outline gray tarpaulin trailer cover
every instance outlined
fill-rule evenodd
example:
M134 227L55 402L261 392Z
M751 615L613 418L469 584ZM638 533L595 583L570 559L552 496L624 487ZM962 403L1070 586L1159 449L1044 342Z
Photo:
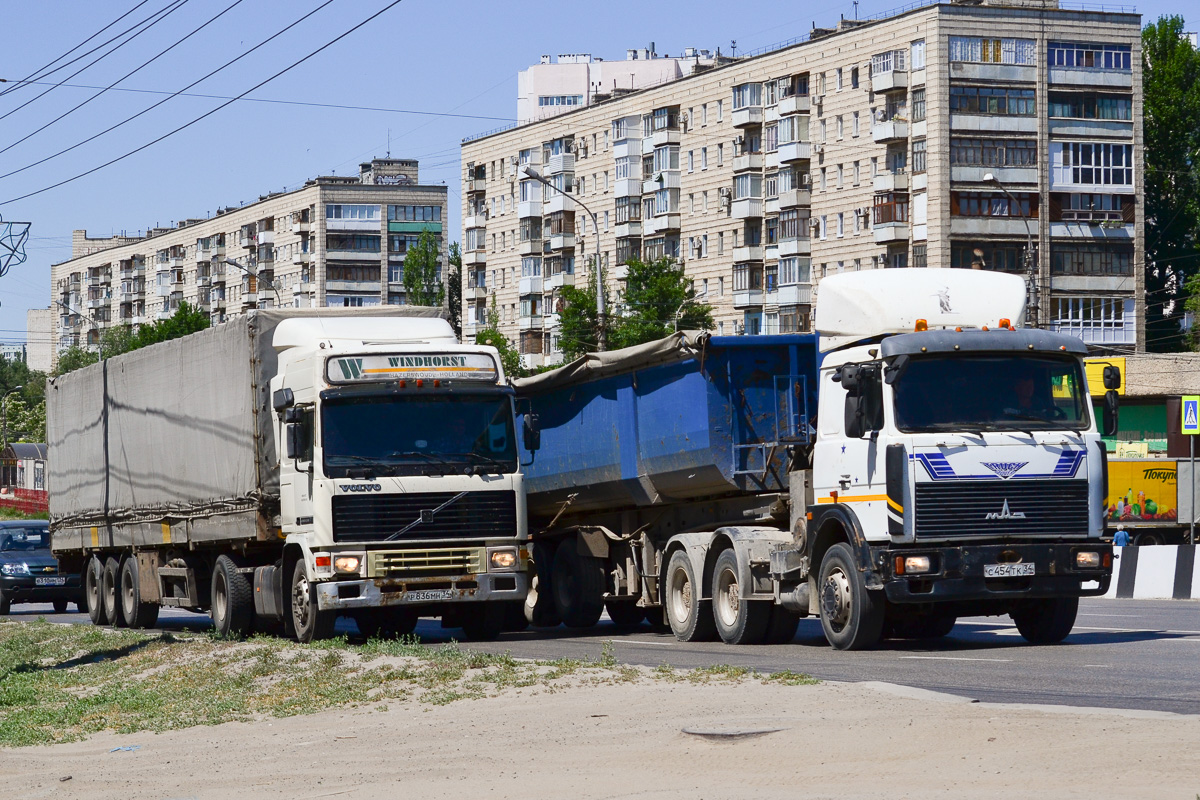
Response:
M48 381L47 397L48 489L51 521L56 551L88 547L88 528L106 544L147 544L143 536L159 543L169 538L166 526L184 523L192 527L187 536L210 540L256 538L254 519L277 508L279 488L269 383L278 365L272 342L274 330L282 320L299 317L443 317L440 309L402 306L370 308L270 310L252 311L198 333L120 355Z

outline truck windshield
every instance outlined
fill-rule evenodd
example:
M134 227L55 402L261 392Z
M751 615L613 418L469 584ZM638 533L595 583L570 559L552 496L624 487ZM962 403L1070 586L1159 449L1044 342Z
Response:
M347 398L325 401L322 414L322 438L325 474L331 477L345 477L366 468L386 475L425 474L431 472L462 471L465 466L475 466L482 472L515 473L517 460L511 405L507 396L452 396L399 398L394 396Z
M913 357L893 386L896 425L901 431L914 432L961 430L1080 430L1089 426L1088 406L1089 396L1081 365L1074 359L1050 356L982 355L936 355Z

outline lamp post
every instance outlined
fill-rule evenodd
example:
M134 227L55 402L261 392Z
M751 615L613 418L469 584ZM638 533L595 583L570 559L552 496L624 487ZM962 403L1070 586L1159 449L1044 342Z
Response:
M3 448L7 448L8 443L7 436L8 436L6 406L7 397L21 390L24 387L19 385L11 389L0 398L0 416L3 420L2 426L3 428Z
M273 282L274 281L263 278L257 270L253 271L247 267L230 258L225 257L224 262L235 267L252 276L263 283L274 292L277 303L277 307L282 307L281 297L278 289Z
M679 323L681 320L683 307L689 303L693 303L706 296L706 294L699 295L701 296L685 298L677 308L674 314L674 332L678 332L679 328Z
M598 334L597 349L601 352L606 351L607 347L606 314L604 285L601 276L600 240L597 215L590 210L581 200L559 188L529 167L524 167L522 171L529 178L561 194L576 203L591 217L596 241L595 271L597 299Z
M1032 233L1029 219L1021 205L998 178L993 173L989 172L983 176L984 181L993 183L1002 190L1011 202L1017 206L1026 229L1027 237L1027 245L1024 256L1029 298L1029 308L1032 318L1032 327L1039 327L1039 295L1037 266L1034 255Z

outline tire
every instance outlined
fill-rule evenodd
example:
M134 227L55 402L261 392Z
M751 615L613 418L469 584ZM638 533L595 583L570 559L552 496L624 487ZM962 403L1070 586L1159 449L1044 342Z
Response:
M787 644L792 642L796 635L800 619L800 614L786 609L781 606L775 605L771 609L770 619L764 639L764 643L771 644Z
M1137 534L1133 544L1137 546L1158 546L1164 544L1162 535L1156 532L1145 532Z
M462 609L461 627L466 641L495 641L503 631L505 622L505 610L500 603L477 603L471 607Z
M138 559L135 555L124 559L121 569L119 587L122 613L129 627L141 629L150 628L156 624L159 612L159 604L151 602L142 602L140 592L140 580Z
M1023 638L1031 644L1055 644L1064 640L1070 633L1074 625L1078 610L1078 598L1057 598L1029 601L1019 610L1013 611L1010 615Z
M664 599L669 623L672 631L678 640L686 642L712 640L716 633L711 601L699 599L703 591L685 551L678 550L671 556L666 569Z
M398 608L378 608L359 611L354 617L360 632L367 639L379 638L386 639L392 639L411 634L415 629L419 619L416 611L412 609Z
M101 593L105 616L111 626L122 628L129 626L124 617L120 597L119 587L121 562L115 556L111 556L106 560L102 574Z
M712 613L717 633L725 644L759 644L765 637L771 614L772 604L765 601L746 600L742 595L742 587L739 580L739 566L736 551L731 548L723 551L718 557L714 565L711 582L712 590Z
M611 600L605 602L605 609L615 626L623 628L632 628L640 625L646 617L646 609L637 605L636 600Z
M552 568L551 587L556 609L566 627L577 629L585 629L593 627L599 619L604 609L603 595L604 589L604 567L603 560L580 554L575 539L567 539L560 544L555 553Z
M106 614L102 597L103 569L103 563L98 556L93 555L89 558L84 570L83 578L84 588L84 598L89 616L94 625L107 625L110 621Z
M524 603L519 601L506 601L502 603L504 614L504 623L503 628L504 632L521 632L527 630L530 624L526 616Z
M885 601L881 592L867 590L849 545L838 542L827 551L821 563L818 585L821 624L825 635L831 646L840 650L858 650L872 648L881 638L884 620Z
M336 618L336 613L318 610L315 589L308 583L305 562L301 559L296 562L291 579L289 592L293 630L298 641L305 643L328 638L333 635Z
M68 599L56 599L52 601L54 610L56 614L63 614L67 612L69 604Z
M0 590L0 616L6 616L10 614L11 610L12 600L7 594Z
M549 542L534 542L532 549L532 558L534 565L534 573L530 580L530 586L524 606L524 614L527 622L535 627L555 627L562 622L555 603L552 588L552 568L555 551L554 545Z
M254 609L253 590L249 577L239 571L239 565L229 555L220 555L215 562L211 578L211 613L216 633L223 638L240 638L246 636L252 629L255 613Z
M941 638L947 636L956 624L957 617L950 614L935 613L926 615L891 619L885 623L885 638L924 640Z

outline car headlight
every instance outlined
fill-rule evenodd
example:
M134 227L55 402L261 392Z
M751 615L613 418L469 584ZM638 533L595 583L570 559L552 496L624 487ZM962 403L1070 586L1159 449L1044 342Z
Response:
M7 563L0 566L0 570L3 574L12 576L29 575L30 573L28 566L24 563Z
M361 557L354 555L344 555L334 558L333 563L336 571L343 574L350 573L357 574L361 563Z
M514 568L517 562L517 556L514 550L499 550L491 552L490 561L492 567L498 569L510 569Z

